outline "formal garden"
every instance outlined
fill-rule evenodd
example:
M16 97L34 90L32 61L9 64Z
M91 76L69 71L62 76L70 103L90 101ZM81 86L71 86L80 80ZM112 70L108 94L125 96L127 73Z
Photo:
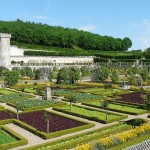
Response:
M135 69L121 70L123 69L112 69L105 67L98 70L95 69L90 72L85 69L83 73L87 76L91 76L91 82L86 82L80 81L80 77L78 73L79 68L73 68L69 70L66 68L58 70L50 70L49 81L39 81L32 78L29 80L24 80L18 81L21 76L21 72L26 70L20 70L20 75L16 74L16 70L10 71L11 78L4 77L5 87L0 88L0 149L5 150L5 149L36 150L64 150L68 149L85 150L119 150L144 141L148 139L150 135L149 116L150 105L149 82L149 75L146 73L141 74ZM35 139L31 139L27 132L33 135ZM53 81L53 73L55 73L56 81ZM13 79L14 76L18 76L18 79ZM138 78L143 78L142 82ZM38 138L39 142L36 142L36 138ZM69 76L69 78L65 78L65 76ZM126 86L129 88L124 89ZM29 69L27 70L29 75ZM130 75L126 75L127 72Z

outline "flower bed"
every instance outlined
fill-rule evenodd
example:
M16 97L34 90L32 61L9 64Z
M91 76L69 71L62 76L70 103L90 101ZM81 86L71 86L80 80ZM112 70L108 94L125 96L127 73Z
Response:
M137 137L144 136L150 133L150 125L147 124L143 124L145 125L138 126L134 128L127 131L126 131L119 133L110 135L104 138L100 138L97 142L98 143L103 146L103 147L108 148L114 147L115 149L115 146L122 144L137 138ZM76 150L91 150L93 146L94 143L90 144L84 144L80 146L78 146L77 145Z
M117 103L109 102L108 109L109 110L120 112L134 115L142 114L147 112L147 110L142 109L139 107L129 106L125 104L121 104ZM95 101L91 101L85 102L82 104L86 105L98 108L101 108L102 110L101 104L102 106L102 101L97 100L93 100Z
M32 146L28 148L22 149L23 150L36 150L34 149L43 150L50 150L48 149L54 150L63 149L63 150L68 148L72 148L76 147L77 144L80 144L85 143L89 141L90 141L90 142L94 140L94 141L98 139L99 137L103 137L107 135L107 134L120 132L123 131L127 130L131 128L131 126L126 124L121 123L117 123L117 124L106 127L105 127L91 131L90 131L76 135L62 139L57 140L50 142L46 142L48 143L41 144L34 146Z
M94 109L90 108L87 108L79 106L75 106L75 105L72 106L72 110L70 112L70 106L68 105L64 105L66 106L56 107L55 107L52 109L63 112L77 116L85 118L91 120L103 123L108 123L112 122L126 118L128 117L126 115L122 115L114 113L108 113L107 117L107 121L105 118L106 118L106 112L102 110L101 111L93 108Z
M122 97L118 100L120 101L134 103L140 104L144 104L144 100L142 98L140 93L135 92L133 93L123 94L119 96Z

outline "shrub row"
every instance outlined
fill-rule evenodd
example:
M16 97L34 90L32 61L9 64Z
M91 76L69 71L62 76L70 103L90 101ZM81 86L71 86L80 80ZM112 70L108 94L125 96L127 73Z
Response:
M98 57L110 59L141 59L142 57L142 56L137 54L135 55L136 54L132 55L115 55L117 56L113 55L99 54L95 54L96 57Z
M92 117L86 116L86 114L83 115L79 114L69 111L58 108L54 108L56 107L52 108L57 111L65 113L79 117L80 117L94 121L106 124L114 122L120 120L127 118L127 115L122 115L115 113L111 113L113 114L115 114L121 117L115 119L109 120L102 120L95 117ZM77 107L85 108L92 111L94 110L99 111L99 110L92 108L88 108L83 106L79 106L75 105ZM104 112L102 109L101 112L103 111Z
M33 56L91 56L91 54L89 53L85 53L85 51L81 52L79 52L77 53L76 51L72 51L68 52L70 51L64 52L66 51L62 52L64 51L60 52L62 51L39 51L41 50L36 51L26 50L28 51L24 51L24 55Z
M64 103L62 102L60 103L53 104L47 105L39 106L28 108L21 108L22 111L27 111L34 110L32 111L37 110L51 107L64 105ZM7 105L11 106L15 108L16 108L16 105L12 103L7 102ZM28 101L28 100L27 99L27 101Z
M20 146L28 144L28 140L26 139L22 136L12 130L5 126L1 126L2 130L3 130L7 133L13 137L17 139L17 141L5 144L0 145L0 150L4 150L17 147Z
M66 117L71 119L85 123L86 123L86 124L82 126L69 129L56 132L52 133L47 133L39 131L35 128L19 120L16 120L16 119L12 122L15 124L29 131L30 132L31 132L36 135L37 135L42 138L44 139L48 139L60 136L71 133L79 131L90 128L95 126L95 124L89 123L85 121L82 121L78 119L75 119L66 115L61 115L57 113L51 112L52 113L56 114L60 116ZM30 112L32 111L28 111L24 113ZM48 112L50 112L49 110Z
M91 131L86 132L76 135L68 137L63 139L57 140L51 142L47 142L43 144L35 145L37 146L32 146L28 148L22 149L23 150L36 150L43 147L50 146L54 145L58 143L64 142L64 144L63 145L59 145L52 148L52 147L49 149L54 150L61 150L70 149L75 147L79 144L85 143L86 142L90 142L99 138L105 136L109 133L111 134L117 132L118 132L118 130L117 126L124 124L122 123L118 123L110 126L104 127L102 127L102 128ZM124 127L123 125L120 129L120 130L125 129L130 129L130 127L128 126ZM116 126L116 128L112 131L110 133L109 129L113 128L114 127ZM101 132L101 134L96 134L96 135L93 133L99 133L97 132ZM103 132L104 130L108 130L108 131L104 133ZM92 134L92 136L87 136L85 135L90 135L88 134ZM73 139L75 139L77 138L79 139L74 141ZM69 141L72 140L71 142L67 142L65 141ZM82 137L85 136L84 138L79 138Z
M108 108L108 110L117 112L124 113L132 115L138 115L142 114L147 113L147 110L144 111L140 113L140 112L135 113L137 112L133 113L135 112L130 112L123 110L119 110L111 108ZM81 103L84 105L93 107L102 109L102 107L100 106L96 106L85 102ZM125 105L123 106L127 106L129 105ZM135 108L137 108L136 106Z

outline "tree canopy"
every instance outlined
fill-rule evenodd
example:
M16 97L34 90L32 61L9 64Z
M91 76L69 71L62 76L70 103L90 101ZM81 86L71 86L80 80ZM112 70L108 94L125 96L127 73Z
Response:
M46 46L54 47L69 48L74 48L74 46L87 50L91 50L110 51L125 51L132 46L132 41L127 37L123 38L123 39L119 38L115 38L110 36L103 36L98 34L94 34L89 32L84 31L75 29L71 29L58 26L50 26L46 24L37 23L31 22L24 22L21 20L17 19L16 21L0 21L0 32L4 33L9 33L13 34L11 40L12 44L16 44L20 43L27 44L32 44Z

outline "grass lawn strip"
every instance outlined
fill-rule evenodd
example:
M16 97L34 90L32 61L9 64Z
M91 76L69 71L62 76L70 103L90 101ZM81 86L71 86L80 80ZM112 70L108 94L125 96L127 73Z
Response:
M1 123L4 124L0 126L0 150L4 150L13 148L24 145L28 144L28 140L26 139L22 136L17 133L4 125L13 121L12 120L8 120L6 121L0 121L0 125Z
M9 135L9 134L0 128L0 145L3 144L12 143L10 142L18 141L13 137Z
M16 94L17 92L6 89L2 89L4 88L0 89L0 94L5 95Z
M114 103L109 103L108 108L110 110L112 110L125 113L134 114L139 115L137 114L142 114L147 112L147 110L141 109L137 107L133 107L125 105L118 104ZM88 105L93 106L97 108L102 108L101 105L102 105L102 101L96 100L92 101L82 103L86 105L90 104Z
M108 112L108 117L106 121L105 117L106 119L106 112L102 110L95 109L78 106L74 105L72 105L72 109L70 112L70 106L68 105L64 105L66 106L57 107L53 108L54 110L63 111L67 113L68 113L79 116L87 118L91 120L97 121L100 122L104 122L102 121L106 122L104 121L113 122L114 120L117 121L115 120L120 120L120 117L124 115L122 115L114 113L112 113ZM125 118L127 117L126 115Z
M100 96L108 95L106 96L110 95L108 96L112 95L113 92L117 92L119 94L129 93L131 91L126 91L118 89L112 89L114 90L110 89L106 89L106 90L103 88L91 88L87 89L79 90L82 92L88 93L102 95Z

